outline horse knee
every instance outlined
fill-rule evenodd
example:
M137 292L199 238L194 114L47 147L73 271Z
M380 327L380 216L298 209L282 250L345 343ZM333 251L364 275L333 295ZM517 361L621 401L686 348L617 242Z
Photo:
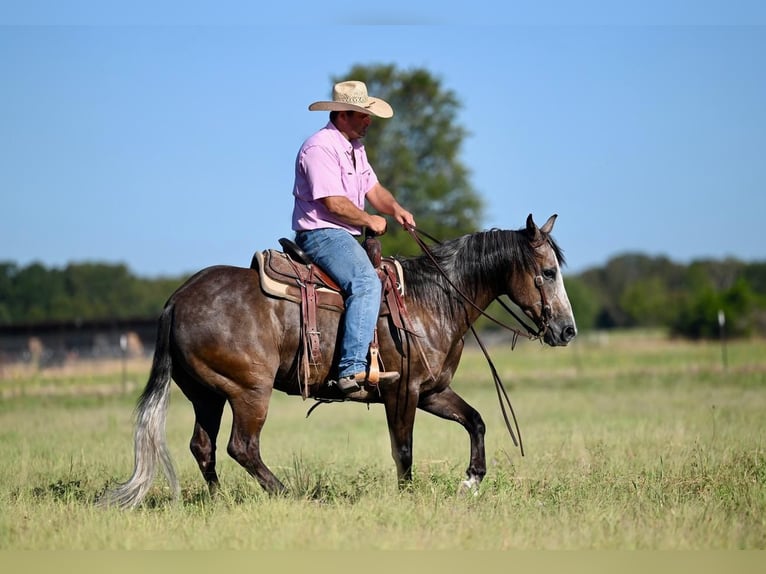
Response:
M471 419L471 423L476 432L481 435L485 435L486 429L485 424L481 416L478 412L474 412L473 416Z

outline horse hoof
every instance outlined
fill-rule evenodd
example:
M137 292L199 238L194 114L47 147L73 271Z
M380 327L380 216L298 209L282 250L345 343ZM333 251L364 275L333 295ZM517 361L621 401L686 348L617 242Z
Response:
M460 484L459 489L459 493L463 495L470 494L474 496L478 496L479 487L480 481L475 477L471 477L470 479L464 480Z

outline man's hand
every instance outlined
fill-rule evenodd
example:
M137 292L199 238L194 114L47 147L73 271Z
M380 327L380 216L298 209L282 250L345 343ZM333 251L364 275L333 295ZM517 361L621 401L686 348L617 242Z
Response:
M410 212L403 208L397 203L394 207L394 211L393 215L397 222L405 228L410 227L414 228L416 225L414 217Z
M385 234L387 230L387 222L385 218L381 216L372 214L374 215L370 215L370 220L366 227L376 235L376 236Z
M398 223L404 227L409 226L416 227L414 216L400 205L389 191L378 182L373 187L367 194L366 198L375 209L384 214L393 216Z

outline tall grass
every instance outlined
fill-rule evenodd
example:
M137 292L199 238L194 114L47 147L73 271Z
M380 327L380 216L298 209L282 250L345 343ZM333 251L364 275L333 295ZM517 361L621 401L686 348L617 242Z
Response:
M139 388L125 392L119 371L108 381L94 377L91 393L87 376L77 384L78 393L54 391L73 388L72 378L46 380L46 392L8 395L0 405L0 549L466 549L766 549L766 346L761 340L730 343L725 367L719 345L669 342L653 335L581 338L568 349L551 349L530 344L494 347L491 353L519 416L526 456L521 457L506 432L484 357L469 348L452 386L482 413L487 425L488 474L476 496L464 496L457 488L468 462L468 436L458 425L418 413L415 430L415 480L410 490L398 490L382 407L347 404L322 405L306 418L311 402L275 393L262 440L264 460L289 487L290 495L271 498L224 452L231 418L227 410L219 443L220 496L212 501L187 446L194 420L191 407L177 390L172 397L166 432L182 485L181 504L171 504L168 488L159 477L144 506L132 512L97 508L93 502L108 485L127 478L132 468L132 411ZM2 386L25 387L26 380L1 381Z

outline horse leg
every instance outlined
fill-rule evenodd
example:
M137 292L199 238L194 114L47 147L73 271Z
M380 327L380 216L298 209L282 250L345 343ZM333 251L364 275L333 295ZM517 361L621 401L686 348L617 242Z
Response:
M231 435L227 450L230 456L246 469L249 474L256 478L262 488L270 494L276 494L285 492L286 488L262 461L260 451L260 434L267 416L272 387L262 387L250 388L229 399L232 408L233 420Z
M485 425L480 414L449 387L440 392L421 397L418 405L420 409L444 419L457 422L465 428L470 438L470 461L466 473L467 479L460 484L463 489L475 492L486 474L485 442L484 444Z
M216 463L216 441L220 427L225 399L217 394L211 393L207 400L194 402L195 420L194 429L190 443L190 449L197 462L201 472L208 485L210 496L214 498L219 486L219 480L215 469Z
M413 442L413 433L414 421L417 405L417 397L414 393L407 391L396 393L393 397L384 399L387 420L391 444L391 451L397 469L399 488L408 486L412 480Z
M211 497L215 496L219 486L219 480L215 469L216 465L216 442L220 427L225 400L223 396L204 387L189 376L180 371L175 371L174 376L179 387L187 398L192 403L195 414L195 421L194 428L190 442L190 449L208 486Z

